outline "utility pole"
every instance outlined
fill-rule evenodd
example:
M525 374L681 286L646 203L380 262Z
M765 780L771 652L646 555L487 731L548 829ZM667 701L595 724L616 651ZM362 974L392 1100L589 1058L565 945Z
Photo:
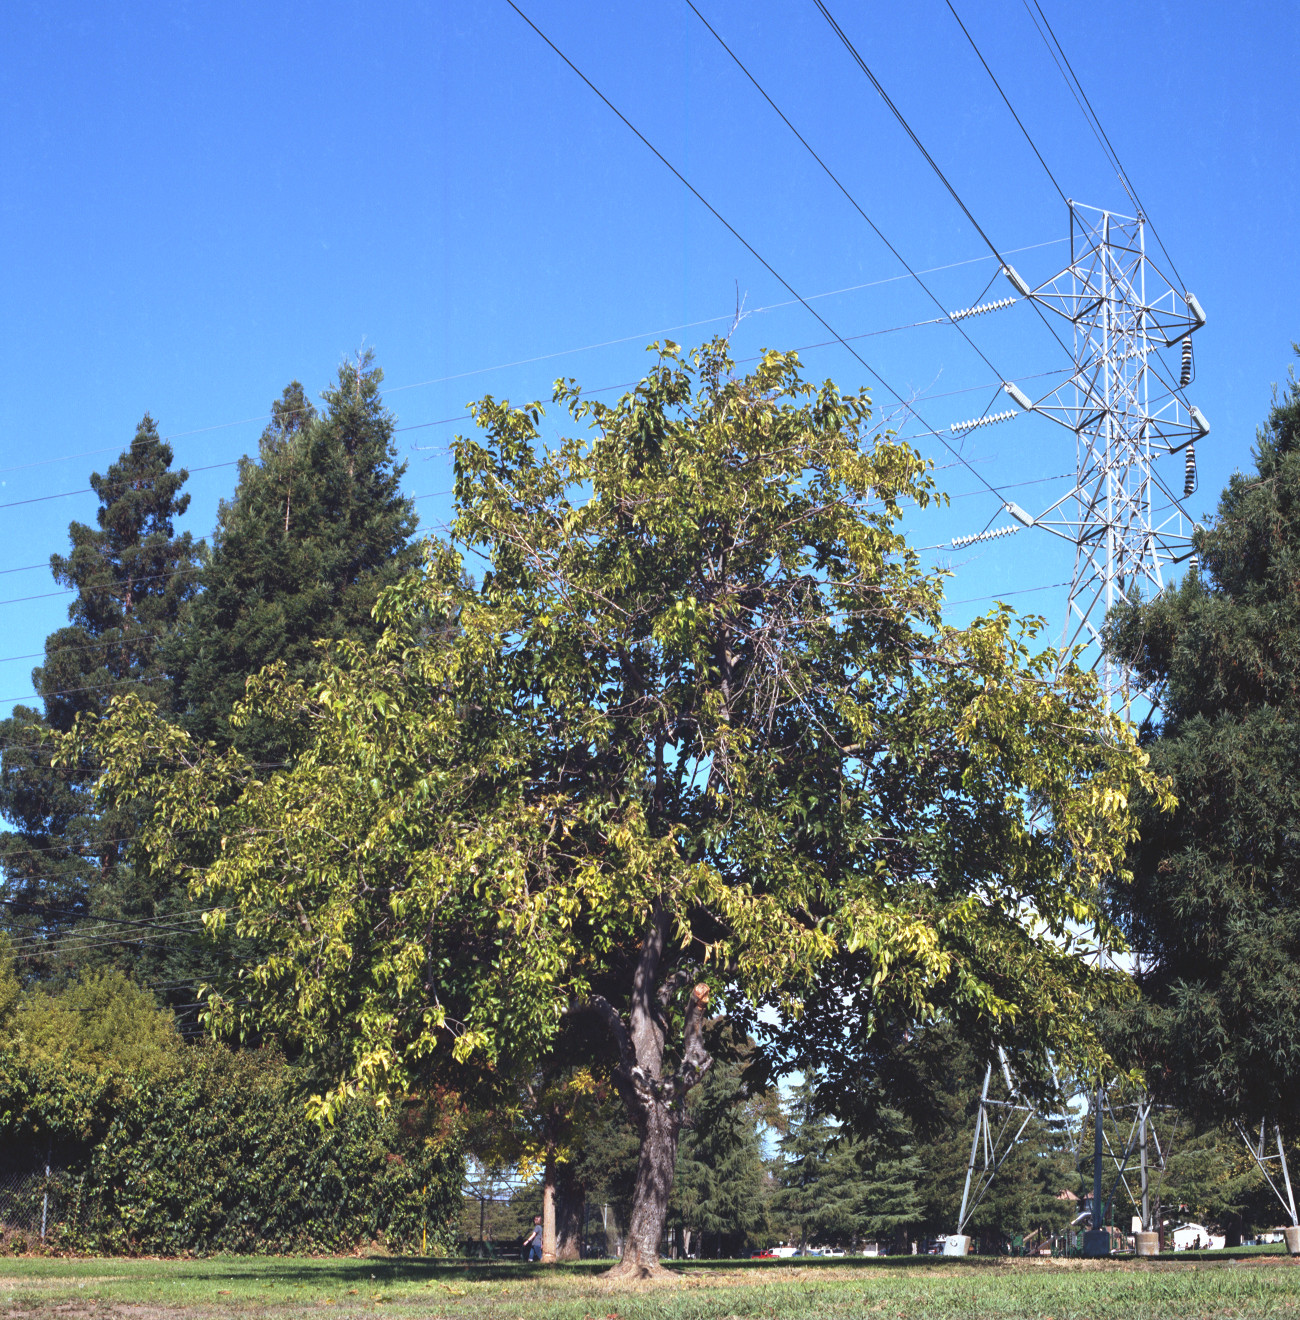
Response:
M1103 1132L1105 1091L1103 1085L1099 1082L1095 1091L1094 1123L1093 1191L1092 1195L1090 1229L1085 1235L1084 1252L1086 1256L1108 1256L1111 1250L1110 1237L1104 1226L1102 1181L1103 1167Z
M1073 486L1036 515L1011 502L1005 508L1016 524L953 540L954 547L1037 527L1074 547L1062 645L1063 661L1081 646L1098 669L1107 698L1127 714L1135 695L1133 675L1105 656L1101 645L1104 620L1114 606L1150 598L1165 587L1168 573L1179 564L1194 563L1193 520L1183 504L1196 490L1195 445L1210 434L1209 422L1185 394L1194 379L1193 334L1206 323L1206 315L1192 292L1176 288L1146 247L1145 220L1069 201L1070 259L1066 267L1035 287L1008 264L1002 272L1020 296L1070 327L1071 376L1036 400L1010 381L1002 389L1022 412L1040 414L1069 432L1076 456ZM1109 1254L1110 1241L1102 1223L1103 1088L1095 1096L1093 1217L1085 1248L1089 1254ZM958 1249L971 1208L971 1183L982 1132L989 1147L987 1090L981 1104L954 1249ZM1002 1160L986 1151L987 1186ZM1003 304L994 303L953 313L954 317L991 311ZM1144 1194L1143 1228L1149 1228L1149 1203ZM987 422L1008 420L1014 412L987 417ZM982 423L955 423L954 433ZM1141 1108L1143 1151L1147 1124Z

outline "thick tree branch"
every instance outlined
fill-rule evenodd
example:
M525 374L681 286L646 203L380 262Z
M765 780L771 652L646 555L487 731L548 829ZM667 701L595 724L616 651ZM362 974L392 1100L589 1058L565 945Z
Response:
M697 1084L714 1061L702 1043L706 1009L710 992L707 984L699 983L693 988L687 1007L683 1032L683 1054L681 1064L674 1078L675 1088L680 1096Z
M588 1011L600 1017L609 1030L619 1050L621 1069L629 1073L636 1065L636 1057L630 1035L619 1011L602 995L593 995L582 1001L575 1001L571 1006L571 1012Z
M661 1075L664 1040L663 1018L654 992L667 937L668 917L662 901L656 897L648 921L634 975L630 1009L631 1042L638 1066L650 1077L658 1079Z
M694 970L690 968L679 968L667 977L657 993L657 1000L661 1009L665 1009L672 998L682 987L689 982Z

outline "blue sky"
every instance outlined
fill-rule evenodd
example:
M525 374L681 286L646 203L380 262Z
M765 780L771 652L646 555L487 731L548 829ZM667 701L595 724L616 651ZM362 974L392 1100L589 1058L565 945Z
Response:
M41 498L86 487L151 411L193 474L187 527L205 536L273 397L295 376L315 394L362 344L377 350L425 527L449 516L448 424L472 397L545 398L560 373L596 388L634 381L645 367L644 344L665 334L689 345L727 325L739 289L751 311L733 337L738 358L832 338L501 0L465 5L27 4L12 0L0 59L7 104L0 144L0 240L6 257L0 309L8 383L0 405L0 698L30 693L30 659L67 609L42 564L65 547L68 520L94 518L94 497ZM1208 513L1231 470L1247 465L1255 428L1300 336L1293 74L1300 51L1300 13L1292 3L1041 2L1172 256L1210 318L1198 337L1195 400L1212 422L1193 510ZM930 319L935 309L681 0L643 6L524 0L520 5L789 283L845 337ZM810 3L696 3L886 235L951 308L1010 293L981 240ZM1035 284L1065 264L1066 210L942 0L865 7L839 0L830 7L996 246ZM1128 202L1019 0L953 1L1068 196L1122 211ZM951 327L926 325L856 341L863 356L937 428L982 412L996 379ZM1059 624L1063 592L1069 562L1042 533L1026 532L952 556L955 621L998 594ZM994 485L1018 488L1031 509L1074 463L1069 436L1045 422L1026 417L970 436L963 456ZM971 332L1003 377L1024 378L1067 365L1026 306L975 321ZM998 520L998 503L963 466L939 471L952 508L912 520L917 545L933 545ZM805 350L809 374L851 387L874 382L840 345ZM953 462L937 442L919 441L940 465ZM875 386L882 413L896 402Z

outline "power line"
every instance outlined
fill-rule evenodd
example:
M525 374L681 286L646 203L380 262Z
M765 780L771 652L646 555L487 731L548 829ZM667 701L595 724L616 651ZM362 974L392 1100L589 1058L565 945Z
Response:
M158 641L164 640L172 634L161 634L142 630L131 633L129 637L100 640L84 643L71 643L59 645L53 654L58 657L69 652L80 652L126 646L143 639ZM51 653L46 651L31 653L24 653L0 658L0 664L36 659L48 659ZM998 388L995 384L967 387L941 394L926 396L932 399L942 398L989 388ZM895 438L899 441L908 441L933 437L934 432L899 434ZM1061 373L1061 368L1028 376L1016 378L1018 382ZM795 351L828 346L839 342L832 340L817 344L803 346ZM419 499L451 494L451 489L414 497ZM940 472L959 465L955 462L935 466L932 471ZM627 386L619 385L586 392L592 394ZM48 595L72 594L76 589L69 588ZM965 492L949 498L964 498L980 492ZM52 693L47 695L63 695L70 691L89 690L85 688ZM1034 483L1014 483L1002 489L1012 489L1019 485ZM36 568L48 568L47 563L27 567ZM449 422L468 419L468 415L464 418L445 419ZM17 599L22 600L42 598L37 596ZM35 697L47 694L33 693L27 695ZM0 604L17 603L14 601L0 601ZM441 423L428 423L424 425L436 425ZM137 680L122 680L129 683ZM7 698L16 701L22 698ZM0 746L0 751L5 750L5 746ZM16 569L0 571L21 571Z
M663 335L732 319L734 312L563 350L557 350L532 357L473 369L441 377L384 388L385 397L396 393L504 370ZM122 446L114 445L1 468L0 475L77 459L121 452ZM172 432L159 438L166 443L193 436L269 420L273 414L267 413L189 430ZM903 279L908 276L891 276L804 296L808 302L876 287ZM935 274L988 260L990 256L982 255L926 268L919 274ZM802 304L802 298L759 306L749 311L752 315ZM1068 241L1062 237L1007 250L1012 255ZM393 427L394 434L444 423L426 422ZM450 420L467 420L470 414L465 415ZM207 468L194 468L189 471L203 471ZM0 572L24 571L19 568ZM86 493L78 490L67 494Z
M1057 66L1071 91L1076 93L1075 97L1085 118L1114 167L1121 185L1155 237L1170 264L1171 269L1181 285L1186 286L1172 256L1142 204L1136 189L1123 165L1061 43L1057 37L1038 0L1033 0L1033 7L1044 26L1039 27L1033 11L1029 11L1029 0L1023 0L1038 31L1054 60L1053 45L1059 53L1065 68L1057 60ZM1050 37L1044 35L1043 28Z
M88 842L83 844L71 843L40 845L27 844L25 852L54 852L65 851L74 855L94 857L100 855L96 845ZM181 842L188 837L198 837L210 834L210 830L193 827L174 827L168 830L156 832L155 837L168 839L174 842ZM282 836L284 832L265 828L244 827L241 831L242 835L274 837ZM291 763L248 763L248 768L287 768ZM24 837L13 832L7 832L0 836L4 838ZM2 751L17 744L8 744Z
M154 938L154 935L138 934L111 938L99 932L87 932L83 934L65 935L57 941L62 949L74 951L79 948L111 943L131 943L143 938ZM202 920L202 913L181 919L169 920L160 919L149 923L143 923L148 931L163 931L170 935L195 933ZM31 934L11 942L15 948L49 947L51 942L45 935Z
M925 393L918 397L931 401L989 389L1000 390L1003 382L999 380L991 383L965 387L956 390L933 394ZM1007 379L1016 384L1053 375L1069 374L1071 368L1054 368L1045 371ZM419 424L405 429L424 429L473 419L471 414L464 414ZM792 351L798 353L842 344L843 340L833 339L797 346ZM599 394L622 388L629 388L637 382L625 382L618 385L600 387L583 391L584 395ZM411 445L414 452L447 452L448 446L443 445L433 446ZM756 357L737 359L737 365L760 360ZM858 336L845 336L848 341L870 336L874 331ZM902 280L907 276L894 277Z
M1032 137L1020 118L966 26L958 14L951 0L945 0L950 11L1011 114L1061 199L1068 207L1069 201Z
M159 641L170 635L142 631L131 634L128 638L104 640L88 643L76 643L59 646L53 654L61 655L67 652L76 652L123 646L140 639ZM24 660L49 658L50 653L46 651L36 653L28 653L6 657L0 657L0 664Z
M918 150L928 163L963 213L996 258L1001 261L1001 254L975 218L932 155L928 151L908 122L859 53L853 43L831 14L822 0L812 0L817 8L875 89Z
M0 503L0 509L9 508L94 492L92 486L69 491L59 492L47 495ZM238 460L228 461L181 470L187 477L193 473L220 469L238 465Z
M1002 489L1011 490L1041 484L1074 476L1074 472L1068 472L1047 477L1006 484ZM980 491L970 491L947 496L950 501L979 495L985 493Z
M151 926L163 919L159 917L131 919L108 917L54 908L42 904L24 900L0 899L0 905L25 913L30 913L58 920L87 920L100 923L136 926L141 925Z
M812 0L859 68L880 96L895 118L1000 264L1006 265L1005 259L979 223L935 159L926 148L901 111L889 96L854 44L832 15L823 0ZM1029 299L1044 325L1066 355L1070 357L1070 350L1034 299Z
M25 952L19 952L14 955L16 959L25 961L48 956L53 952L76 953L83 953L92 948L124 944L140 946L162 943L181 934L192 934L198 931L172 931L152 936L124 937L99 941L87 941L71 944L66 941Z
M70 587L48 592L35 594L22 597L0 600L0 606L65 595L74 594L85 588ZM172 570L164 574L145 575L132 579L132 583L138 583L161 580L189 572L203 572L206 565L197 564ZM453 487L443 490L428 492L418 495L401 497L411 502L453 494ZM87 493L78 491L64 493L69 494ZM218 466L230 466L230 463ZM147 634L136 634L141 637Z
M990 370L999 375L998 370L971 337L959 320L954 319L946 307L881 230L834 172L793 124L740 58L697 8L693 0L686 0L688 6L809 154L881 241L943 314L941 321L953 325Z
M1064 582L1031 588L1018 589L1006 592L992 593L988 595L956 601L944 601L941 608L946 608L992 600L1000 600L1006 597L1058 589L1070 584Z
M505 0L509 5L680 182L732 235L768 273L782 285L860 364L874 379L906 409L928 426L924 419L834 328L725 218L576 65L524 12L514 0ZM971 466L970 471L1000 501L999 491ZM954 457L964 462L960 453L936 430L935 435Z
M186 573L201 572L204 566L200 564L186 565L160 574L142 575L131 579L132 584L164 580ZM94 587L85 588L67 587L56 591L23 597L0 600L0 606L53 596L74 594L80 590L96 591ZM106 587L101 594L113 594ZM113 585L125 585L119 583Z
M0 569L0 575L25 571L33 571L39 569L48 569L50 566L48 560L34 565L21 566L5 569Z

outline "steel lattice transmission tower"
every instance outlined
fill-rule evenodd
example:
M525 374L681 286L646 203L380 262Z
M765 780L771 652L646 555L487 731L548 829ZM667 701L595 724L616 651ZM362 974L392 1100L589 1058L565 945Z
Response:
M1194 523L1183 503L1196 489L1195 443L1209 434L1209 423L1184 393L1194 376L1191 335L1205 324L1206 316L1192 293L1178 290L1147 251L1144 220L1071 202L1070 208L1070 262L1064 269L1034 289L1009 265L1002 269L1019 294L1071 326L1073 370L1068 378L1035 402L1009 381L1002 387L1021 409L1040 413L1074 433L1077 470L1072 488L1035 517L1013 502L1005 507L1021 526L1040 527L1074 546L1062 651L1067 656L1079 645L1092 650L1111 700L1126 706L1134 695L1130 675L1104 658L1100 628L1115 604L1147 598L1165 588L1169 568L1192 559ZM946 1242L957 1255L968 1249L967 1222L1037 1110L1021 1098L1004 1054L999 1051L1008 1091L1007 1101L989 1100L992 1064L986 1072L957 1230ZM1109 1254L1110 1240L1100 1223L1102 1195L1103 1147L1111 1148L1102 1117L1110 1105L1103 1087L1089 1101L1095 1139L1091 1254ZM1141 1227L1148 1236L1152 1227L1147 1185L1147 1140L1151 1127L1151 1099L1144 1093L1137 1097L1134 1120L1122 1159L1110 1150L1119 1182L1135 1149L1141 1155ZM962 545L1019 529L1008 527L953 542ZM1266 1158L1262 1129L1257 1163Z
M1183 392L1192 379L1191 334L1205 323L1205 316L1193 294L1177 290L1146 249L1144 220L1070 202L1070 264L1037 288L1031 288L1011 266L1003 270L1018 292L1072 327L1073 372L1066 381L1035 402L1010 383L1003 388L1022 407L1042 414L1075 433L1076 479L1073 488L1033 519L1017 506L1008 506L1014 517L1067 539L1076 547L1062 650L1098 644L1105 613L1116 603L1149 597L1165 586L1170 566L1191 559L1193 522L1181 502L1195 490L1195 442L1209 434L1209 423ZM1111 696L1129 695L1127 677L1106 665L1103 677Z

